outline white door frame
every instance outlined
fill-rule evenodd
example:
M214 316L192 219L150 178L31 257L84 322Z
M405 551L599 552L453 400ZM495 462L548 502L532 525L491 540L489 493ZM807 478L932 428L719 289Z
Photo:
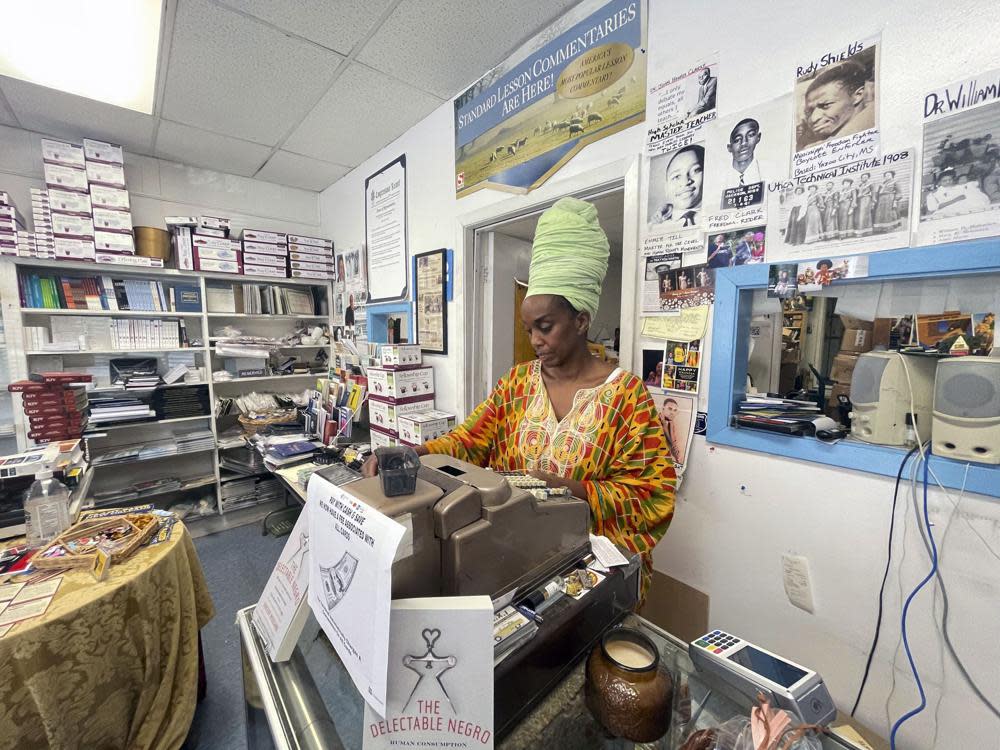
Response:
M459 407L467 415L477 404L477 384L484 377L483 342L469 341L481 328L483 309L484 254L476 254L476 232L496 224L543 210L563 196L591 198L607 192L623 190L624 206L622 252L622 300L637 300L638 235L639 221L640 173L638 156L631 155L562 180L552 180L531 193L511 197L459 215L456 221L456 252L455 287L458 307L465 312L458 316L457 378ZM620 365L632 370L635 339L636 308L631 305L623 305L620 322Z

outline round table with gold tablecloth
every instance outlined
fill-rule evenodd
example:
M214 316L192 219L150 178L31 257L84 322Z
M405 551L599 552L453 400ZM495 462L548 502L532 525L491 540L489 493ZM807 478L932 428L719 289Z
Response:
M215 613L192 538L179 521L168 540L139 550L131 558L112 567L106 580L98 584L87 570L67 572L45 615L19 623L0 640L0 748L120 749L177 749L183 743L196 708L199 664L198 632Z

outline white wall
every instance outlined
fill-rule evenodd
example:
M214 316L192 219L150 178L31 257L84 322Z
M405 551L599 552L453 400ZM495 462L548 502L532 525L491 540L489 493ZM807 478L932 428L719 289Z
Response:
M319 230L318 193L243 177L191 167L150 157L126 153L125 162L126 181L131 199L133 225L164 228L163 218L168 215L207 214L232 218L235 229L247 227L316 234ZM40 143L42 134L0 125L0 190L7 190L30 226L31 203L29 188L44 187ZM85 128L81 128L81 138L87 134Z
M875 599L884 563L892 482L883 478L709 445L697 437L672 528L655 553L656 567L710 594L712 625L732 630L818 670L825 677L840 708L851 709L875 618ZM927 89L998 67L996 47L1000 18L987 0L897 0L880 4L857 0L822 5L781 0L752 6L717 0L669 3L650 0L649 47L673 74L719 49L721 53L719 105L726 114L789 92L797 62L880 30L883 36L881 124L885 151L920 145L921 98ZM446 104L321 195L322 227L340 243L363 243L363 179L401 153L408 154L409 232L412 251L456 245L456 217L508 200L510 195L483 190L457 202L454 196L452 106ZM953 641L986 692L1000 704L1000 642L996 639L1000 567L964 522L974 525L995 550L1000 549L1000 503L968 496L951 529L943 558L951 603ZM930 618L929 589L911 610L911 635L928 693L929 709L905 726L900 748L998 747L998 723L972 696L950 664L941 668L940 647ZM892 673L892 651L897 641L901 583L908 591L929 567L912 525L903 570L894 562L884 635L859 717L887 737L890 723L884 709ZM642 130L637 126L585 148L541 191L558 190L559 182L602 166L619 164L642 150ZM442 407L459 409L465 347L455 334L459 318L470 316L457 283L448 334L456 344L447 358L433 358ZM816 598L815 615L791 607L782 591L780 557L789 551L809 557ZM902 658L896 660L898 686L890 710L891 720L919 703ZM932 493L932 516L943 531L940 495ZM456 257L458 280L466 258ZM936 734L933 719L940 699Z
M589 331L590 340L601 341L605 339L614 339L614 331L619 325L622 308L622 247L612 245L608 267L598 309L591 324Z
M531 243L499 232L493 232L489 251L489 271L484 298L488 300L484 320L494 323L489 365L486 369L489 375L487 388L492 389L493 385L509 370L513 363L514 335L514 298L513 279L518 276L518 268L526 268L527 264L521 261L530 260Z

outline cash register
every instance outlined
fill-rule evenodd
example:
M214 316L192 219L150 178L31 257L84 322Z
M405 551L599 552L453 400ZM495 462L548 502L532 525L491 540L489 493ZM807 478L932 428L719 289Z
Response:
M554 576L585 566L591 554L589 536L590 510L587 501L570 496L542 499L496 472L443 455L422 456L413 494L387 497L378 476L345 484L342 489L405 526L404 546L412 542L412 553L394 563L392 573L392 598L436 596L490 595L496 608L518 602ZM616 568L585 597L578 600L566 596L548 608L535 636L495 666L495 731L501 738L583 658L606 630L622 619L637 603L640 564L636 555L628 566Z

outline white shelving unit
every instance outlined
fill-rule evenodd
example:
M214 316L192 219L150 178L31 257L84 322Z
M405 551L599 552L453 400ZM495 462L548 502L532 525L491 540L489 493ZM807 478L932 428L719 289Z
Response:
M214 406L218 389L229 398L249 389L281 392L303 389L309 381L322 375L315 373L240 378L217 382L212 381L213 362L219 362L212 328L228 324L240 328L244 333L271 336L291 331L293 322L324 323L332 330L332 287L329 281L242 276L163 269L139 268L23 258L0 258L0 306L6 339L7 368L11 381L27 378L35 358L56 356L66 358L66 368L74 367L72 362L95 356L165 355L177 352L190 352L196 355L196 365L204 368L207 377L200 383L175 383L160 388L202 384L208 388L210 406ZM81 310L21 307L18 280L18 271L45 275L76 276L106 275L116 278L158 281L168 287L178 283L199 285L203 307L201 312ZM151 348L128 350L104 348L54 351L25 349L24 325L43 325L53 316L73 316L97 318L184 319L189 339L199 341L199 346ZM208 285L242 283L266 284L285 287L319 289L329 312L325 315L278 315L207 311ZM155 459L182 458L190 473L198 471L199 456L210 451L212 482L196 482L183 490L214 484L217 509L221 512L221 485L224 480L219 468L217 420L211 415L139 422L94 427L86 437L107 439L114 445L127 445L128 441L168 435L173 425L196 428L199 422L208 421L216 446L210 449L160 456ZM12 394L14 418L8 429L12 430L19 450L27 449L29 442L19 394ZM150 463L132 461L95 466L91 473L123 472L136 465L134 482L150 471ZM324 348L332 358L331 344L279 347L283 351L317 352ZM131 392L120 388L94 388L95 393L121 392L124 396ZM183 480L207 475L208 466L201 466L200 474L178 477ZM284 388L280 385L286 381L297 388Z

